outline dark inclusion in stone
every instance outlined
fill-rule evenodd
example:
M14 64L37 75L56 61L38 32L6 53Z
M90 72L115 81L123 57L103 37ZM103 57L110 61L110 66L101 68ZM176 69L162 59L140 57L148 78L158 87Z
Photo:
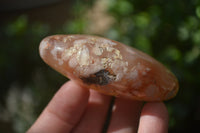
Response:
M116 76L112 74L107 70L105 69L103 69L99 71L93 74L92 74L88 77L81 77L81 78L84 83L91 84L103 85L107 85L110 81L114 80Z

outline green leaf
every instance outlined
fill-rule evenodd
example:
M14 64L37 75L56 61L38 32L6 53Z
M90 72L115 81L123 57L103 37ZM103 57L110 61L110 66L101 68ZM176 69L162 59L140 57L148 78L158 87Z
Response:
M194 33L192 37L193 42L197 45L200 46L200 30L199 30L195 32Z
M180 50L173 46L171 46L167 48L165 52L165 56L169 59L174 61L178 61L181 57L181 53Z
M121 0L118 4L118 9L120 14L124 15L128 14L133 11L133 5L132 7L131 3L127 2L129 1Z
M190 64L196 60L194 59L197 59L200 54L200 48L196 47L193 47L193 49L186 53L185 60L186 63Z
M200 6L197 6L196 10L196 14L200 19Z
M150 22L149 15L145 12L138 14L135 18L135 25L140 28L143 29L141 28L146 28L149 24Z
M182 28L181 26L178 30L178 35L179 39L183 41L188 39L189 37L189 32L187 28L187 27L182 26Z
M23 34L27 27L28 23L27 16L26 15L22 15L20 16L13 22L9 25L8 26L6 29L6 33L11 36L16 35L18 35Z
M139 49L146 53L151 54L152 54L152 51L151 44L148 38L142 35L140 35L136 37L136 40L134 46Z

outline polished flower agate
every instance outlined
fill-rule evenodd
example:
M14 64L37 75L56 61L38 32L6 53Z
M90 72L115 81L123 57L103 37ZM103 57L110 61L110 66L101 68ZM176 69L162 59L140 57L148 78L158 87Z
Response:
M160 101L167 100L175 96L178 90L178 82L175 76L167 69L160 63L151 57L144 53L140 51L125 45L119 42L104 38L96 36L84 35L53 35L55 36L50 36L42 40L39 48L40 50L40 55L45 62L53 68L62 74L70 79L75 81L82 86L99 91L100 92L109 95L128 98L136 100L147 101Z

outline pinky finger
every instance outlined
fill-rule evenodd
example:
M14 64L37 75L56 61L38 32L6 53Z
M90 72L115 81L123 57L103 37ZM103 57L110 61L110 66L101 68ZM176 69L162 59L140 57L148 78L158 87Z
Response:
M143 108L141 114L139 125L138 133L167 133L168 131L168 114L166 106L161 102L155 102L153 103L146 103Z

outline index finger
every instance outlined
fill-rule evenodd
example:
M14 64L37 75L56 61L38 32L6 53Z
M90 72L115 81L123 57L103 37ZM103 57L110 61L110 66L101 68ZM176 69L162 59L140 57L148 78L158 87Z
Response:
M49 133L66 133L70 132L73 127L77 124L87 105L89 96L89 92L88 90L83 88L78 85L73 81L69 81L61 87L41 114L34 124L28 131L28 133L48 132Z

